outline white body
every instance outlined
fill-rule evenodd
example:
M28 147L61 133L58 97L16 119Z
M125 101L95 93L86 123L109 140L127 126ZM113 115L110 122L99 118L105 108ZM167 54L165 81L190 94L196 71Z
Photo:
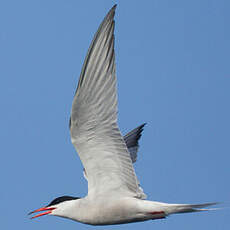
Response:
M38 214L36 217L48 214L72 219L84 223L94 225L101 225L118 224L163 218L170 214L187 212L202 211L202 208L212 204L189 205L183 204L170 204L143 200L147 198L140 186L133 167L136 160L138 147L138 140L140 137L143 125L130 132L123 138L117 124L117 96L115 66L114 37L114 17L116 5L109 12L101 24L93 39L87 54L82 70L73 102L70 123L71 140L80 157L84 167L84 175L88 182L88 194L85 198L69 200L62 200L57 203L53 203L44 208L39 209L32 212L48 211L42 214Z
M144 200L128 197L120 197L115 198L111 197L99 197L96 199L92 199L88 196L79 200L67 201L59 204L58 208L52 211L51 215L53 215L71 219L83 223L93 225L109 225L129 223L149 220L160 219L164 218L171 214L177 213L181 213L202 211L206 211L211 209L201 209L204 207L215 204L214 203L200 204L190 205L192 204L171 204L152 201Z
M53 215L59 216L71 219L84 223L92 225L106 225L127 223L147 220L152 219L164 218L167 215L161 214L150 214L153 212L159 212L164 210L166 212L170 212L170 208L166 204L162 203L143 200L127 197L123 197L115 199L108 197L109 198L102 197L95 200L90 199L89 197L85 197L85 198L77 200L64 202L60 207L52 212L52 216Z

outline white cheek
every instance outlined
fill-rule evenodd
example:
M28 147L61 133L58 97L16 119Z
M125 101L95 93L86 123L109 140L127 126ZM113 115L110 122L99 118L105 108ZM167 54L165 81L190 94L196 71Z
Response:
M71 218L72 210L70 207L71 206L65 203L64 203L59 205L52 211L51 215L62 217Z

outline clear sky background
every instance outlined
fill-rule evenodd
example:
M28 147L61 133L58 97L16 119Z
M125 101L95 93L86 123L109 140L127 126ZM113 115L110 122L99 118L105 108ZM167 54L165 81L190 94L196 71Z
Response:
M1 229L7 230L16 229L59 229L125 229L129 230L144 229L181 229L192 230L196 229L223 230L230 229L230 209L201 213L175 215L165 219L118 226L93 227L57 217L47 217L31 220L27 217L28 212L46 205L55 198L63 195L84 196L87 192L87 184L82 175L82 165L71 143L68 126L72 100L83 61L92 38L104 16L114 4L118 3L116 14L115 44L118 82L119 110L119 124L123 134L143 123L147 122L140 144L139 157L135 167L142 186L149 199L153 200L176 203L196 203L222 201L224 206L230 206L230 64L230 0L127 0L123 1L103 0L19 0L0 0L0 131L1 143L0 178L1 182L0 197Z

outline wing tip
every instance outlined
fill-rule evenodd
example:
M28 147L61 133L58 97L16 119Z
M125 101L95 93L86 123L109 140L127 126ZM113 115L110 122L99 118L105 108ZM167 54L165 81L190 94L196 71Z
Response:
M108 19L113 19L115 14L115 9L116 11L117 4L115 4L109 11L106 16L105 18Z
M139 140L141 136L145 126L147 123L144 123L138 127L137 128L139 136L138 138Z
M117 4L114 4L112 8L111 7L111 11L115 11L117 6Z
M146 122L144 123L143 124L138 127L143 130L144 126L148 124Z

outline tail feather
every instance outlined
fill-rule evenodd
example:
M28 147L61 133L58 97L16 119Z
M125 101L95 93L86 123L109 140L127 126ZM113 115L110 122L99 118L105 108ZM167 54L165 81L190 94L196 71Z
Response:
M213 210L217 210L214 208L205 208L211 206L218 204L219 203L204 203L202 204L171 204L168 210L168 214L184 213L193 212L208 211Z

